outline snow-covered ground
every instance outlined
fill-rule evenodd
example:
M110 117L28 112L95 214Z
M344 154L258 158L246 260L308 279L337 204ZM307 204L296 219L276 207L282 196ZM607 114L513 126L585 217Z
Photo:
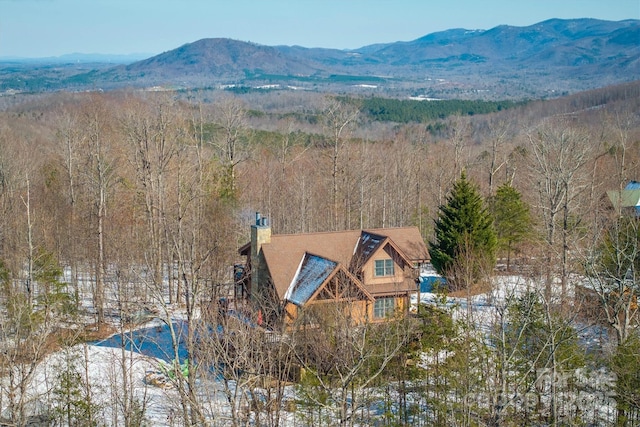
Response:
M118 418L124 401L123 372L127 371L126 378L131 381L130 390L134 393L138 401L145 404L145 414L151 425L165 426L179 398L175 389L152 386L144 380L148 372L157 372L162 361L136 352L132 352L113 347L87 344L81 344L50 355L38 366L32 382L32 386L28 394L31 408L36 412L41 408L49 408L55 405L56 393L63 390L58 388L60 376L68 372L70 359L76 388L84 398L89 393L93 404L96 409L96 418L106 425L118 425L123 423Z
M38 367L29 392L35 413L38 407L48 408L52 407L53 391L65 366L72 365L83 393L90 391L93 401L99 408L100 421L107 425L117 425L122 423L118 418L122 408L123 378L130 382L129 390L137 396L139 401L145 403L145 416L151 426L173 425L173 420L178 410L179 397L176 390L170 387L163 387L157 375L162 365L173 359L170 353L170 341L166 334L166 323L157 322L145 325L148 334L122 347L118 336L98 342L77 345L72 348L49 355ZM492 292L472 296L469 300L462 297L441 299L439 295L431 293L420 293L421 302L431 304L443 304L453 310L454 316L465 316L471 313L473 321L480 332L488 333L498 311L511 298L516 298L537 285L521 276L498 276ZM585 328L581 333L585 342L599 339L598 334L602 335L602 330ZM606 381L608 377L603 372L599 381ZM226 405L224 399L220 398L216 405ZM418 303L416 294L411 302L414 306ZM594 396L581 396L586 401ZM181 317L176 314L176 323ZM150 382L152 376L157 376Z

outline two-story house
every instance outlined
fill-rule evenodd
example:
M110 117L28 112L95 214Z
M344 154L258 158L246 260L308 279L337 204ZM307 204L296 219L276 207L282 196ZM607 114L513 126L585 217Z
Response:
M428 250L417 227L411 227L277 235L273 235L267 221L256 213L256 222L251 228L251 240L238 251L246 257L246 274L241 277L238 286L244 298L251 300L268 324L291 324L303 314L311 312L320 313L330 304L334 307L341 304L355 322L380 321L396 313L407 313L410 295L417 291L417 281L420 265L429 262Z

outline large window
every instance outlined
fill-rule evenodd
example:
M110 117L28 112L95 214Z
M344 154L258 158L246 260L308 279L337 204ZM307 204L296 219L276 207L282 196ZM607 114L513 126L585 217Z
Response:
M379 298L375 300L374 305L374 318L385 318L389 316L392 316L395 308L395 298L391 297L387 297L385 298Z
M392 259L385 259L383 260L375 260L375 277L384 276L394 276L394 265Z

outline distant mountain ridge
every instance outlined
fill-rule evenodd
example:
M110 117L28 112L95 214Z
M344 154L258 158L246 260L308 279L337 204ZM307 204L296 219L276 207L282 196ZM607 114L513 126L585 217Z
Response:
M0 57L0 63L5 62L32 63L58 64L77 63L103 63L126 64L142 60L149 57L149 54L140 53L128 54L110 54L88 53L73 53L57 56L34 58L27 58L14 56L8 57Z
M166 77L185 75L214 75L220 77L234 77L243 76L245 70L257 71L282 74L293 73L309 73L314 71L310 65L301 62L294 57L283 52L276 47L266 46L222 38L203 39L147 59L130 64L124 67L129 73L154 72Z
M317 90L354 90L365 87L371 90L435 94L444 94L453 97L485 92L497 97L512 96L536 96L589 89L640 78L640 20L606 21L591 19L552 19L521 28L504 24L488 30L453 29L429 34L415 40L371 45L352 50L343 50L294 46L268 46L222 38L203 39L137 62L76 76L70 81L108 88L127 86L143 87L160 86L189 88L231 85L253 87L264 85L303 88Z

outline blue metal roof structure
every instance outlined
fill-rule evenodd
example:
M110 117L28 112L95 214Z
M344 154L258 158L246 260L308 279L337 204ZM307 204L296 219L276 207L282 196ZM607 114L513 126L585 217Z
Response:
M640 190L640 182L635 181L631 180L625 187L625 190L629 190L633 191L634 194L637 199L636 198L635 213L636 217L640 217L640 195L637 194Z
M374 234L367 232L363 232L361 236L360 242L361 248L361 253L364 261L370 256L378 248L382 241L384 241L385 237Z
M338 265L337 262L313 254L305 253L297 272L285 295L285 299L299 306L303 306L331 275Z
M631 181L626 185L625 190L635 190L640 189L640 182L635 181Z
M607 194L611 202L616 209L620 208L633 209L637 218L640 218L640 182L636 181L630 181L623 190L612 191L607 191Z

